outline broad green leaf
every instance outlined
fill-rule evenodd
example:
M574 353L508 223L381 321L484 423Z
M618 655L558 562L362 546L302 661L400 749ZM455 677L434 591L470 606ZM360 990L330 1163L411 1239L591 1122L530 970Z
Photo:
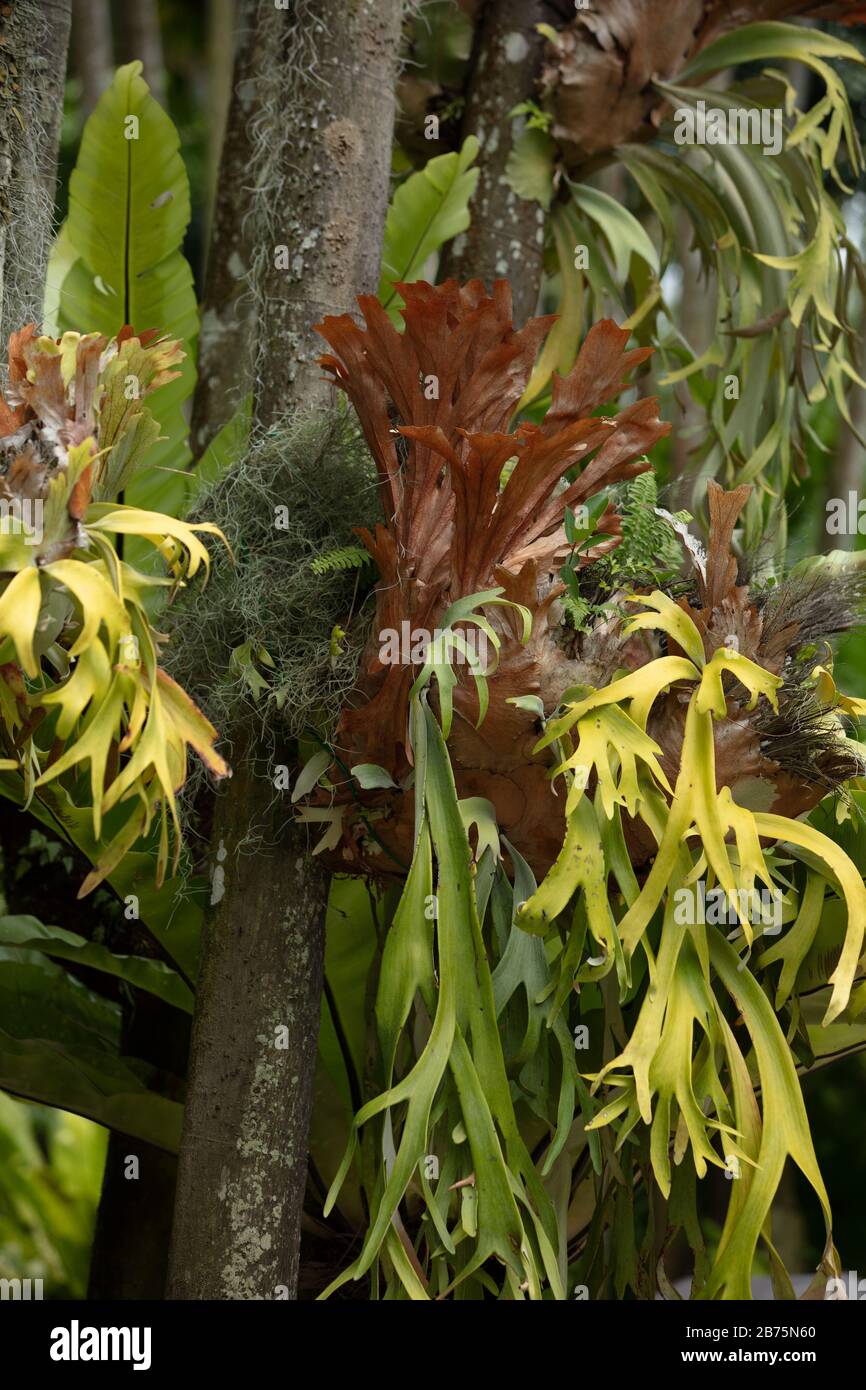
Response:
M183 407L194 386L198 312L191 270L180 249L190 217L189 188L174 124L150 94L137 61L120 68L85 125L77 163L70 180L70 205L60 254L68 257L70 245L79 257L66 276L60 298L60 327L114 334L127 323L139 333L153 329L181 340L186 356L180 377L160 390L153 407L165 440L152 449L146 470L133 482L127 500L143 507L180 511L186 494L186 480L163 470L182 470L189 460L188 429Z
M754 1047L761 1087L763 1122L756 1171L751 1177L748 1195L735 1221L726 1224L703 1296L709 1298L750 1299L753 1256L789 1157L797 1164L819 1197L829 1238L831 1222L829 1200L817 1163L799 1083L791 1053L769 1001L749 970L742 970L740 959L718 931L709 932L711 962L738 1007Z
M181 1103L157 1092L155 1076L146 1065L119 1056L120 1036L120 1010L85 987L40 952L0 947L0 1088L35 1101L65 1109L174 1152L179 1145L182 1113Z
M324 749L314 754L304 765L299 773L292 791L292 802L295 803L313 790L333 762L333 756L330 749Z
M542 130L527 128L516 138L506 163L505 178L511 188L521 199L538 201L545 210L549 210L553 189L553 174L556 146L551 137Z
M163 962L143 957L117 954L106 947L61 927L47 926L33 916L0 916L0 945L40 951L49 956L92 968L124 980L135 987L155 995L174 1007L191 1014L193 1006L193 993L176 972Z
M351 770L354 778L362 788L367 790L391 788L396 786L391 774L385 769L378 765L370 763L356 764Z
M565 376L574 364L582 332L584 313L584 275L575 265L575 235L569 208L559 203L550 217L550 221L561 285L558 308L559 318L550 330L517 410L522 409L537 398L549 383L555 370Z
M396 283L410 283L419 278L429 257L447 241L466 230L470 222L469 203L478 180L478 169L471 169L480 147L475 136L468 136L460 151L433 157L423 169L412 175L397 189L387 214L384 236L379 297L398 327L402 322L397 312L403 303L394 287Z

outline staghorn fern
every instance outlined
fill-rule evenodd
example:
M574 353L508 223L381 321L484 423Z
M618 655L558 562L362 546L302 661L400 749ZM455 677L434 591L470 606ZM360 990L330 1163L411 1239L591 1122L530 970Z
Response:
M863 1031L866 991L858 972L866 914L864 877L833 835L804 819L833 790L857 788L864 761L848 730L866 703L841 696L814 652L848 621L829 602L840 583L788 582L768 595L739 584L731 539L753 489L708 487L709 545L681 536L690 579L647 586L634 571L668 567L674 531L657 511L655 481L642 479L652 438L629 454L615 436L636 410L660 439L655 405L640 401L603 426L611 439L563 490L558 474L573 467L575 442L601 427L583 411L611 397L635 359L612 324L597 325L542 423L504 435L500 418L473 414L499 361L497 335L520 360L509 384L516 395L533 367L535 323L512 335L501 283L491 298L453 285L408 288L402 469L378 446L385 523L365 535L383 574L375 594L380 626L410 619L433 628L494 577L511 606L486 608L498 660L486 673L483 700L472 671L428 664L413 685L411 664L384 667L373 641L333 742L346 766L375 763L396 785L341 787L338 777L300 814L332 823L334 865L380 880L402 861L403 891L375 964L378 1093L358 1109L323 1215L345 1196L350 1171L362 1184L370 1219L352 1259L326 1290L369 1275L387 1299L493 1298L654 1298L667 1287L664 1253L681 1230L694 1253L693 1297L745 1298L787 1158L799 1165L822 1207L828 1239L814 1288L841 1268L796 1070L803 1051L827 1052L827 1025ZM324 362L356 403L368 440L390 440L386 396L370 387L397 357L385 322L364 333L349 316L323 325L335 353ZM453 334L470 312L490 348L434 428L418 383L451 359L451 343L421 332L428 314L445 305ZM551 577L567 556L588 591L602 568L628 617L611 612L569 651L551 619ZM817 713L797 733L810 741L806 776L780 762L778 724L790 724L784 692L804 683ZM704 1177L714 1167L735 1178L719 1245L708 1253L701 1234ZM590 505L591 528L575 526L566 509L614 489L625 496L624 516ZM366 814L388 856L365 857ZM780 923L752 915L753 896L770 901ZM726 918L703 911L711 892L726 898ZM790 1297L788 1277L770 1244L777 1287ZM445 473L429 467L427 449L445 458ZM500 470L511 456L518 459L503 490ZM515 605L528 611L533 631L521 630ZM496 401L507 423L512 400Z
M32 324L10 338L8 386L0 407L0 715L5 771L17 771L26 803L53 782L72 792L88 768L89 812L100 853L81 893L98 885L155 822L160 826L156 877L161 885L171 858L176 869L181 847L176 793L185 780L190 747L216 777L228 776L228 767L215 750L216 730L160 663L160 636L149 623L146 598L156 587L174 591L211 563L200 534L220 535L210 522L192 524L116 500L147 464L160 428L149 407L150 394L176 379L184 355L178 343L151 332L137 337L129 326L110 339L100 334L64 333L59 340L39 335ZM170 578L145 574L124 559L122 544L127 537L139 538L167 567ZM110 816L114 838L101 843Z

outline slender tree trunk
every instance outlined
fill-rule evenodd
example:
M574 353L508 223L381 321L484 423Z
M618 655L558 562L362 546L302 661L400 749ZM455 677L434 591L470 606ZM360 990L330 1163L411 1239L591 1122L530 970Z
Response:
M235 0L208 0L207 41L208 143L208 217L211 217L218 183L220 159L232 89L237 11Z
M177 1155L114 1130L110 1133L91 1257L88 1298L98 1300L159 1300L164 1296L177 1170ZM166 1072L181 1076L189 1047L189 1017L149 994L136 990L133 1011L124 1010L123 1052L142 1058ZM128 949L142 946L130 930Z
M110 80L112 68L112 34L108 0L73 0L72 42L76 72L82 83L82 106L85 118L91 113Z
M462 132L463 138L473 133L480 140L479 181L472 203L470 228L446 250L439 278L482 278L489 288L496 278L509 278L512 284L515 322L522 323L535 312L541 286L545 214L539 202L520 198L505 181L505 168L512 148L515 120L509 114L518 103L538 96L536 83L540 74L545 41L535 27L540 23L562 23L562 9L544 0L488 0L481 12L476 33Z
M271 1299L296 1297L299 1236L306 1177L307 1140L318 1032L327 880L260 768L268 761L251 732L236 731L233 779L217 803L213 842L223 871L219 899L207 920L194 1026L168 1290L171 1298ZM331 397L315 361L319 348L311 330L322 314L350 310L357 293L375 289L388 191L394 91L401 12L399 0L334 7L328 0L298 0L287 13L266 0L247 0L241 19L253 28L254 84L245 110L236 105L230 118L252 120L254 257L248 282L258 311L253 428L265 431L289 410L327 408ZM251 830L263 836L265 848L254 857L241 851Z
M29 322L41 322L46 263L53 233L57 157L71 17L71 0L13 0L0 9L0 34L4 76L0 91L0 341L3 359L8 335Z
M125 63L138 59L143 63L143 75L155 98L163 105L165 101L165 71L158 5L156 0L125 0L117 12L118 22L117 47L120 60Z
M223 425L227 423L250 388L252 375L252 331L255 323L248 280L254 248L251 213L254 124L253 95L256 89L256 70L260 59L249 5L245 5L238 18L234 68L215 193L201 313L196 388L193 400L190 440L193 456L198 459Z

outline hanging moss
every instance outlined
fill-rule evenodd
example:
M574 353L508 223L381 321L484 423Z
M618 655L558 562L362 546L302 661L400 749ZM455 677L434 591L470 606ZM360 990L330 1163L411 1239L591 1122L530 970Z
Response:
M372 565L358 570L315 564L318 559L355 542L354 527L374 522L377 512L376 483L366 446L353 421L344 411L330 414L287 417L251 442L239 462L197 497L196 514L214 521L225 534L234 559L220 546L213 555L212 575L204 592L181 596L169 612L170 643L164 661L221 730L230 730L246 709L262 722L298 738L309 725L326 739L355 680L366 631L362 603L376 576Z

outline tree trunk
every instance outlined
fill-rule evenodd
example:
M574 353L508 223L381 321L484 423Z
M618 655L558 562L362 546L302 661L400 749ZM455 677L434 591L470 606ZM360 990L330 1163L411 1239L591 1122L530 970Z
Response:
M194 1026L168 1290L170 1298L272 1299L296 1297L299 1236L306 1176L307 1140L319 1020L327 878L260 769L268 759L251 732L235 731L234 777L217 803L213 843L223 872L206 928ZM358 293L376 288L388 192L395 78L401 15L400 0L334 8L327 0L300 0L286 13L266 0L247 0L241 19L252 28L253 84L245 109L235 102L229 121L252 118L251 243L256 249L248 281L258 314L253 429L264 431L289 410L327 408L331 394L315 361L320 348L311 327L323 314L350 310ZM241 852L251 832L261 835L264 848L254 855Z
M207 194L209 226L218 183L220 159L232 90L237 13L235 0L208 0L207 37L207 100L208 124L207 162L208 166Z
M138 59L143 63L143 75L149 86L153 95L161 104L165 105L165 72L159 14L157 0L134 0L134 3L123 3L118 12L118 28L117 45L120 61L126 63Z
M73 0L72 42L76 72L82 83L82 101L83 113L86 118L93 110L99 98L110 82L112 71L112 38L109 5L109 0Z
M88 1298L96 1300L161 1300L166 1280L177 1169L177 1155L114 1130L110 1133L91 1257ZM182 1076L189 1045L189 1017L144 991L135 991L133 1009L124 1008L123 1053L142 1058L170 1074ZM128 949L141 945L130 928Z
M250 20L249 6L244 6L238 20L235 61L214 201L201 314L196 386L192 409L190 444L195 459L199 458L250 389L252 373L252 335L255 322L247 283L253 254L250 217L251 180L253 153L253 94L256 89L256 66L260 58L256 46L256 32Z
M0 85L0 342L4 348L10 334L30 322L41 323L46 263L54 228L56 167L71 16L71 0L12 0L0 13L4 81Z
M498 277L511 279L515 322L520 325L535 312L541 286L545 214L539 202L520 198L505 181L505 167L511 151L515 121L509 114L520 101L537 97L536 82L540 74L545 41L534 26L560 18L544 0L490 0L481 10L474 45L461 138L473 134L480 140L479 180L471 205L472 220L468 231L458 237L444 253L439 280L454 277L462 281L480 277L489 289Z

